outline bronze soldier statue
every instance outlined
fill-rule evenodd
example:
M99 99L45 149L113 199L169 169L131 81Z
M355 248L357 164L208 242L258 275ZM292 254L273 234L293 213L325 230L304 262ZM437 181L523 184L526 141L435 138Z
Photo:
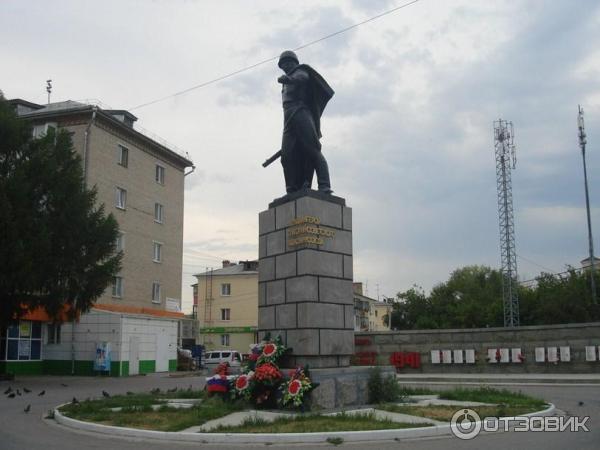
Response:
M333 90L321 76L316 71L306 64L300 64L296 54L291 51L284 51L280 57L278 65L285 73L276 80L282 84L282 99L284 114L284 126L281 151L281 162L283 167L287 193L291 193L299 190L311 188L314 171L316 173L319 192L328 194L332 193L327 162L321 151L321 144L320 119L326 105L334 94Z

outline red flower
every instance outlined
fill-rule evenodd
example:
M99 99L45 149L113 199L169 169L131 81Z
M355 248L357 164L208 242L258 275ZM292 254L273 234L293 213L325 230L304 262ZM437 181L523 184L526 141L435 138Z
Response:
M242 374L236 379L235 386L237 390L243 390L247 388L249 384L249 380L247 375Z
M263 349L263 356L268 357L272 357L270 356L274 355L277 350L277 346L271 343L269 343L265 345Z
M251 353L249 356L249 360L254 361L258 360L259 356L259 354L255 353Z
M302 386L301 382L297 379L295 379L290 382L288 386L288 391L290 395L295 396L300 392Z
M259 381L268 380L272 380L281 378L282 376L281 372L273 364L269 363L265 363L257 367L255 373L254 377Z

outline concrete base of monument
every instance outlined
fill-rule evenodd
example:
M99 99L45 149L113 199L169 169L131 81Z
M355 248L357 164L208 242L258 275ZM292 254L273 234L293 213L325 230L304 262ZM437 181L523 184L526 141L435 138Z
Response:
M356 406L368 404L368 382L370 371L373 367L369 366L350 366L345 367L318 369L319 368L310 369L310 376L312 381L320 384L311 393L311 404L314 409L331 409L349 406ZM382 377L395 376L396 372L394 366L378 366L381 370Z

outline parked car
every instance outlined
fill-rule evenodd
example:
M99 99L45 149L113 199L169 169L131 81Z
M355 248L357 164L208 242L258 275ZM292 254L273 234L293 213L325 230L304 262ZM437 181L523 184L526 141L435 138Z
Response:
M226 362L229 364L231 373L240 373L242 357L238 351L230 350L218 350L214 351L209 351L204 354L204 357L202 362L204 367L206 367L211 374L220 363Z

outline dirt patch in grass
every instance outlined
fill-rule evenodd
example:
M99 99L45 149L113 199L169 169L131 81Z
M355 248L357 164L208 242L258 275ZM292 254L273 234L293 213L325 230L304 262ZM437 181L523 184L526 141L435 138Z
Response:
M292 433L315 432L353 431L372 430L397 429L432 426L428 424L399 423L388 420L377 420L373 414L365 414L363 415L349 415L327 416L316 415L300 416L292 418L286 417L279 418L272 422L268 422L264 420L255 418L246 420L242 425L236 426L222 426L209 431L215 433Z
M387 404L378 406L379 409L383 409L387 411L428 418L449 423L456 410L457 411L465 408L463 407L448 405L440 405L420 406L406 405ZM468 408L477 412L482 419L488 417L496 417L517 416L537 411L541 408L533 408L529 406L516 406L498 405L496 406L473 406Z

